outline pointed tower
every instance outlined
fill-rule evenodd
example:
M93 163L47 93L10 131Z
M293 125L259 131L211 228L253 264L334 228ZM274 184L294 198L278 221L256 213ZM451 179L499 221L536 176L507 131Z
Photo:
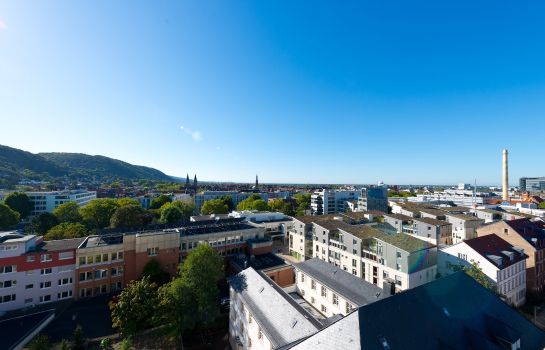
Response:
M197 181L197 177L195 173L193 183L193 185L196 192L198 185Z
M190 186L190 181L189 176L190 175L186 174L186 188L189 188Z

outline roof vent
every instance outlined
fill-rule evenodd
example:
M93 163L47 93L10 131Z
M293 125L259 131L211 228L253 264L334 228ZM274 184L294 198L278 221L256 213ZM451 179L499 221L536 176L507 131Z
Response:
M508 257L510 261L513 261L514 259L514 253L511 251L502 251L502 253Z
M259 291L259 293L262 293L264 291L264 287L262 286Z
M294 328L297 323L297 320L293 319L290 324L290 327L293 328Z

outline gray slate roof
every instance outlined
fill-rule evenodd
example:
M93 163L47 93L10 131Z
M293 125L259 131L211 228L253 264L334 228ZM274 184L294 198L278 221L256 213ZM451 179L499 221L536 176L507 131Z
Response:
M296 269L301 271L316 280L320 283L325 285L328 289L332 290L341 296L349 300L357 306L367 305L383 298L382 289L329 263L317 258L313 258L304 262L300 263L294 265Z

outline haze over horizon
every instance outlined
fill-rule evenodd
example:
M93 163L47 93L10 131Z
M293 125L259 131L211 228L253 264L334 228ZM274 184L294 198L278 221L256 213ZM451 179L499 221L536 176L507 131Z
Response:
M494 185L501 184L501 150L509 149L510 185L516 185L520 176L545 176L542 135L545 128L545 21L545 2L531 1L524 4L468 1L364 2L323 3L282 1L273 3L213 2L156 3L95 1L91 3L0 1L0 100L1 144L32 152L71 152L103 155L135 164L149 166L178 177L196 174L200 180L251 183L257 172L261 183L324 183L455 184L461 182Z

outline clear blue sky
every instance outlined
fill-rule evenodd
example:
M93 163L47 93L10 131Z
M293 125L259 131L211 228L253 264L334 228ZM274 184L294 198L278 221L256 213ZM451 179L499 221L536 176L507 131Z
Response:
M34 152L58 151L100 154L156 168L174 176L197 175L202 180L253 181L257 172L263 182L390 183L424 183L439 184L477 181L483 185L501 183L501 148L509 148L511 184L517 184L519 176L545 175L545 1L535 1L298 1L0 1L0 143Z

